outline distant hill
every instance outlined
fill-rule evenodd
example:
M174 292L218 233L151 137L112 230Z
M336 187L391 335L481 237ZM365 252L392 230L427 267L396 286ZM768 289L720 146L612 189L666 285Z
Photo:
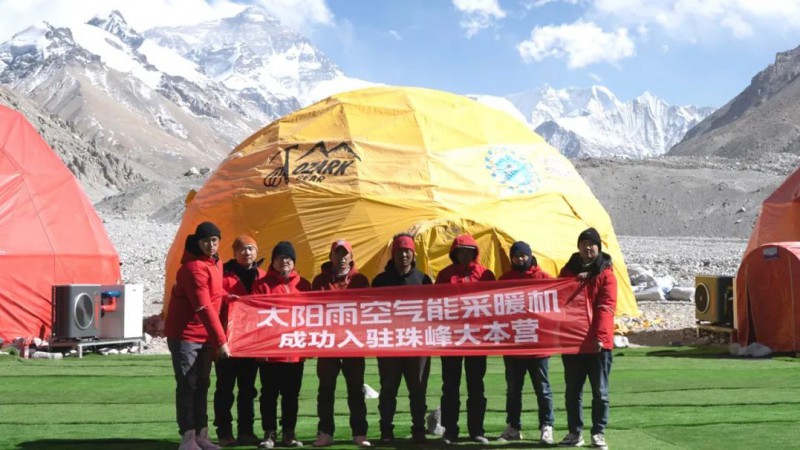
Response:
M750 85L732 100L712 114L689 131L682 140L667 153L676 156L701 155L712 155L733 158L744 158L766 153L785 153L800 154L800 82L797 77L800 73L800 47L777 54L774 63L753 77Z

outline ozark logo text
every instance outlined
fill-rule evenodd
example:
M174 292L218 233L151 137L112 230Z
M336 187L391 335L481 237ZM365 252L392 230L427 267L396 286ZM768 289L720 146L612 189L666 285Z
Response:
M329 148L323 140L314 145L292 163L289 155L302 151L299 145L291 145L275 153L267 160L268 165L283 155L283 164L270 172L264 179L264 185L271 188L279 186L283 183L289 185L291 177L299 181L305 181L319 183L325 181L326 177L333 177L345 175L347 170L356 160L361 161L361 159L347 142L343 142Z

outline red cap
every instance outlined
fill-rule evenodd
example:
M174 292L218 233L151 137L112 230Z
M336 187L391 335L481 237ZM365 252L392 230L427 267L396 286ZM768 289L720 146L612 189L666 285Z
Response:
M413 252L415 252L415 244L413 238L409 236L405 235L400 235L393 240L391 251L393 255L397 250L402 249L409 249Z
M340 247L344 247L348 252L348 253L352 254L352 247L350 243L345 240L337 240L337 241L332 242L330 252L333 253L336 249Z

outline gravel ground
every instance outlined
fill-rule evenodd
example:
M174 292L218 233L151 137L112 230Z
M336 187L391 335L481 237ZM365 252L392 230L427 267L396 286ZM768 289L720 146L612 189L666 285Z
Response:
M677 286L693 287L695 274L734 275L747 243L746 239L724 239L693 237L660 237L618 236L627 264L637 263L652 271L658 277L669 275L675 279ZM178 228L178 223L162 223L138 214L101 212L105 226L120 255L124 282L144 285L145 305L145 317L157 316L162 310L164 258ZM694 305L690 302L665 301L659 302L639 301L642 317L622 320L629 330L628 337L632 345L667 345L688 344L698 342L695 330ZM166 353L166 346L163 338L154 337L147 344L146 353ZM158 320L154 317L145 321L145 330L151 334L158 334ZM708 343L709 338L702 337L700 343Z

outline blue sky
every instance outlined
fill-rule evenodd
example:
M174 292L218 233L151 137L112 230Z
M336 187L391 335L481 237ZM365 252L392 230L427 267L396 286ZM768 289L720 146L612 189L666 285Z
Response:
M0 0L0 40L5 41L22 25L43 19L60 26L116 7L137 30L156 25L187 23L232 14L245 3L260 3L290 27L300 31L342 68L347 75L378 83L421 86L465 94L503 95L536 88L546 83L556 88L583 87L599 84L607 86L623 101L648 91L676 105L721 106L744 89L753 76L775 60L775 53L800 47L800 0L289 0L238 1L222 0L141 0L133 3L120 0Z

